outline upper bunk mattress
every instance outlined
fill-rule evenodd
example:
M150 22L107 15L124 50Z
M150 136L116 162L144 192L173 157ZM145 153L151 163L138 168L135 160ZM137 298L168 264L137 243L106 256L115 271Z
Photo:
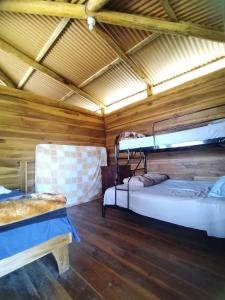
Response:
M182 147L194 145L199 145L203 144L203 141L221 138L225 137L225 119L212 122L207 125L195 128L169 133L158 135L155 136L155 142L153 136L141 138L133 139L121 140L119 146L120 150L157 147L160 148L169 148L170 146L177 147Z
M208 193L212 187L214 183L213 181L172 180L167 180L157 185L146 187L138 187L130 186L130 209L139 214L161 220L188 227L207 231L207 235L218 237L225 238L225 198L208 197ZM112 187L107 189L104 196L104 205L115 205L115 188ZM123 207L127 208L127 192L119 190L117 192L117 205ZM121 185L117 187L126 189L126 185Z

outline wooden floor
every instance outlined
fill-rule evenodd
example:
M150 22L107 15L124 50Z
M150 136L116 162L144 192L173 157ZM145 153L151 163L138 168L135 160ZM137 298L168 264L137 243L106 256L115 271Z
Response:
M103 299L112 300L183 299L225 299L225 241L207 237L205 233L195 230L188 229L162 222L148 219L116 209L108 209L105 220L101 217L100 202L96 201L68 209L69 213L81 237L81 244L73 243L70 247L71 270L61 276L58 276L55 261L51 255L47 256L0 279L0 300L15 299L45 299L51 300L60 299L98 300Z

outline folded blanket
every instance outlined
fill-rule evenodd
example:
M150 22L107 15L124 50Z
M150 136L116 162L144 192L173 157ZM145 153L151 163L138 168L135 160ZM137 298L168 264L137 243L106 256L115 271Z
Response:
M122 140L127 139L142 138L146 136L146 135L135 132L130 132L126 131L122 133L121 132L119 139Z
M31 218L35 216L41 215L46 213L52 211L65 207L65 202L54 200L49 201L49 200L38 199L34 199L26 198L28 199L16 200L8 200L0 203L0 226L9 224Z
M143 175L146 178L151 179L149 180L153 181L153 184L158 184L170 178L169 177L167 174L151 173L147 173Z
M129 178L125 178L123 181L124 184L127 184L129 180L129 184L130 186L134 186L145 187L150 186L161 183L169 178L168 175L164 174L152 173L147 173L147 174L136 176L131 177L130 181Z

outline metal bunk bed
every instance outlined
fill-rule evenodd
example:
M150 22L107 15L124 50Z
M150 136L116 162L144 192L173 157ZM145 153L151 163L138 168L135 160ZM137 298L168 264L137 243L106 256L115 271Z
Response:
M129 194L130 196L129 189L129 185L131 178L135 175L137 171L144 171L144 173L147 173L147 152L142 150L141 148L139 149L135 149L134 151L130 151L129 148L126 152L127 154L127 163L125 164L129 165L132 160L138 160L138 161L135 168L131 170L131 175L128 180L127 187L126 189L122 189L118 187L119 182L118 181L119 178L121 178L120 173L119 163L120 159L120 153L125 152L125 151L120 151L119 148L119 140L120 136L116 136L115 147L115 155L116 169L115 188L115 207L117 204L117 191L119 190L126 191L127 193L127 209L129 209ZM141 167L141 163L143 163L143 167Z
M117 136L115 142L115 162L116 166L115 189L115 204L112 206L118 207L117 202L117 191L123 191L127 193L126 198L127 196L127 209L130 210L130 186L129 184L132 177L135 176L137 171L142 171L147 174L147 157L148 153L169 151L197 149L205 147L207 145L218 145L225 146L225 130L223 136L215 138L202 140L194 140L190 142L178 143L171 144L157 145L156 140L156 132L155 128L157 124L163 121L170 121L172 118L166 118L159 121L153 122L152 126L153 140L153 145L145 147L135 147L131 149L127 148L128 149L120 149L120 136ZM126 164L129 165L133 161L137 162L135 168L131 170L131 175L128 180L127 185L122 189L119 181L120 175L120 154L124 153L128 156L125 159L123 156L123 160L126 159ZM102 205L102 216L105 217L106 205ZM204 109L200 111L208 110L209 109ZM182 116L189 115L187 114L183 114ZM140 141L140 138L136 139ZM140 165L143 164L143 167Z

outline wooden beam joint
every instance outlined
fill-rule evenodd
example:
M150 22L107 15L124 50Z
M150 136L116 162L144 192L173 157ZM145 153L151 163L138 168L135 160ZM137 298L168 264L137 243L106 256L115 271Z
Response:
M52 70L37 62L16 48L12 45L0 38L0 49L1 49L7 53L9 53L22 61L36 70L37 70L61 83L66 85L70 89L75 91L76 93L89 100L97 105L101 107L105 107L104 103L100 100L97 99L83 90L79 88L70 81L67 79L58 74Z
M150 83L147 77L141 67L136 64L130 57L130 56L126 54L108 33L98 24L97 23L93 30L93 32L97 34L109 47L113 49L122 61L129 67L131 71L147 85L150 84Z
M87 4L86 5L86 11L89 13L96 12L100 10L108 1L109 3L109 0L88 0Z
M147 16L143 16L121 12L102 10L95 12L93 10L93 15L96 19L96 21L113 25L116 25L154 32L158 32L164 34L178 34L186 36L192 36L205 39L222 42L225 42L225 33L220 31L209 29L209 28L191 23L175 22L152 18ZM30 1L0 0L0 11L35 14L42 15L63 17L81 19L87 19L87 15L85 5L47 1ZM106 3L106 1L93 0L93 2L97 2Z
M11 87L16 87L16 86L11 78L0 68L0 79L6 86Z

